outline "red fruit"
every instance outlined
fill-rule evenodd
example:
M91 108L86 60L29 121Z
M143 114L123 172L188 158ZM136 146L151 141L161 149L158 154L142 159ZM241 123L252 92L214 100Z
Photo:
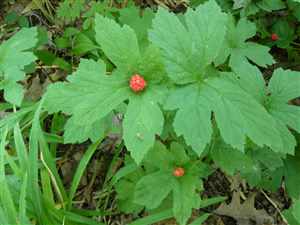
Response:
M144 79L143 77L138 74L134 74L134 76L133 74L130 80L130 88L135 92L139 92L143 90L144 90L147 85L147 83Z
M271 37L272 41L277 41L279 38L277 34L276 33L272 33Z
M180 177L184 176L185 172L184 168L180 167L178 167L174 169L173 174L175 177Z

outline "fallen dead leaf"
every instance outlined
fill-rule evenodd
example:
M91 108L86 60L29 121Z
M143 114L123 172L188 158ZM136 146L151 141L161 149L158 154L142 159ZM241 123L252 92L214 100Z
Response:
M230 204L228 204L224 203L220 205L220 207L215 210L215 213L219 215L232 217L236 220L238 225L251 225L253 220L256 224L257 225L261 225L266 224L270 225L275 223L272 217L267 214L265 210L257 210L254 205L255 201L255 194L253 194L242 203L241 204L240 196L239 192L234 191L233 194L232 200Z

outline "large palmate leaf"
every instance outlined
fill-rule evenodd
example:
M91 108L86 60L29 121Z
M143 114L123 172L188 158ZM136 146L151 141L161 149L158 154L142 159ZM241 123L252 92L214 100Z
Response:
M300 72L279 69L275 70L267 88L266 87L262 75L258 69L250 65L245 64L241 64L235 67L235 72L239 74L238 81L239 85L266 108L275 121L275 131L277 130L280 135L283 147L271 145L274 151L293 154L296 144L296 140L288 128L289 127L300 133L300 107L288 104L289 101L300 96Z
M163 129L164 120L163 115L160 109L153 96L150 96L156 94L151 90L146 90L149 92L144 95L136 98L132 97L129 104L125 117L123 125L124 129L124 140L126 145L132 152L132 156L137 162L141 162L144 157L150 148L152 147L155 140L155 134L160 134Z
M215 61L218 64L224 63L229 55L230 57L229 63L232 68L238 65L243 62L247 62L249 60L260 66L265 67L274 63L273 57L268 53L271 48L246 40L252 37L256 34L256 28L255 24L249 21L245 18L241 18L236 25L233 17L229 17L228 21L226 38L222 46L222 50Z
M141 57L137 39L136 35L133 29L126 25L120 27L115 21L96 14L96 39L99 44L104 52L113 63L120 69L124 72L132 72L136 67L137 63Z
M24 67L28 65L33 62L36 58L33 53L28 50L32 48L36 45L37 41L37 28L24 28L21 30L8 40L4 42L0 45L0 89L4 89L4 96L5 100L11 103L19 106L23 99L24 92L22 86L16 82L24 79L25 77Z
M184 135L187 144L191 145L196 152L200 155L202 151L211 140L212 131L211 120L211 109L207 107L208 103L206 99L201 94L201 88L197 85L190 85L185 87L179 88L172 92L167 101L166 108L171 109L179 109L174 120L174 129L178 135ZM187 122L187 118L194 118L192 123Z
M210 65L217 57L219 52L223 51L221 42L225 39L227 15L222 13L218 5L212 0L210 0L197 8L196 10L189 10L184 17L186 23L183 23L175 16L163 10L160 10L153 21L153 27L149 35L151 41L162 50L168 75L177 84L187 84L186 86L176 87L171 93L168 98L165 105L166 109L174 110L178 109L174 121L174 127L178 136L183 135L187 144L191 145L193 150L200 155L211 140L212 129L211 124L211 112L214 112L215 118L222 137L229 144L243 151L245 142L247 137L260 146L264 145L281 147L282 143L273 118L267 112L264 107L260 104L250 95L240 88L238 84L230 79L231 74L222 76ZM243 45L245 40L255 34L255 27L244 27L249 23L245 20L242 25L238 27L238 32L234 35L238 45ZM241 58L239 62L243 64L247 64L245 60Z
M97 15L95 20L96 26L96 39L105 54L117 68L113 71L111 75L107 75L106 66L102 61L96 62L92 60L82 59L77 71L67 77L68 82L58 83L51 85L48 90L45 105L46 109L51 113L61 111L72 116L65 126L65 142L81 142L88 139L95 140L106 132L108 128L104 118L126 100L129 100L128 107L125 117L123 126L125 143L136 162L140 163L147 152L153 146L155 139L155 135L159 135L162 131L164 120L161 110L158 103L163 101L165 93L165 88L161 87L160 83L164 78L165 74L163 65L161 59L160 51L154 46L149 46L143 49L144 53L140 53L136 35L133 29L126 25L122 27L113 20ZM136 93L131 90L129 84L131 76L137 73L144 77L147 84L146 89L139 93Z
M105 64L102 62L96 62L92 60L88 60L82 59L77 71L72 75L67 78L69 82L59 83L50 86L48 90L45 106L50 113L62 111L68 114L72 114L76 123L88 126L93 124L97 121L105 116L130 96L130 91L127 84L128 83L127 78L115 76L107 76Z
M120 11L120 22L128 25L135 30L137 37L139 43L141 47L145 47L148 43L147 32L148 34L148 29L150 28L153 17L154 19L154 14L152 10L150 9L144 9L141 17L140 14L140 9L134 6L129 6L131 7L122 8Z
M201 188L201 183L199 178L206 173L200 169L202 164L198 162L194 162L186 155L184 147L177 143L172 143L170 149L166 149L164 145L157 141L146 157L145 165L152 168L157 168L153 172L143 177L137 182L135 190L135 195L134 199L137 204L143 205L150 209L156 208L161 205L164 199L171 195L173 202L173 214L177 221L182 225L186 224L187 221L191 215L193 208L198 208L200 205L200 197L196 190ZM175 177L173 174L173 169L179 166L185 169L185 175L181 177Z
M210 105L215 114L215 118L222 137L223 137L224 141L234 147L242 150L245 142L245 138L248 137L255 143L260 146L266 145L272 147L270 146L282 147L282 143L279 137L279 133L276 129L276 124L273 118L267 113L266 109L247 93L235 84L226 76L222 76L222 77L209 80L203 91L203 95L205 95L206 99L209 99Z
M159 10L153 22L153 27L149 34L150 41L162 49L166 68L171 79L180 84L186 83L197 80L204 70L216 57L221 47L226 30L227 15L221 12L220 7L215 3L217 2L211 0L200 6L195 10L188 10L184 17L186 24L186 26L174 15L163 9Z

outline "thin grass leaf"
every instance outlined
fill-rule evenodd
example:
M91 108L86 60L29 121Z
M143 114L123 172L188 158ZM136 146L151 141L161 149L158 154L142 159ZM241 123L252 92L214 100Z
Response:
M5 213L4 210L0 204L0 224L9 224L9 222Z
M61 136L50 133L48 133L44 132L44 136L47 143L51 143L55 148L53 148L54 150L57 146L57 144L62 144L64 143L63 138L62 136L61 138ZM50 152L54 155L55 155L55 152L51 150Z
M78 214L82 216L88 217L97 216L109 216L113 215L113 213L108 211L102 210L90 210L75 208L74 209L73 207L72 212Z
M65 217L67 221L75 222L76 223L90 225L105 225L104 223L98 222L92 219L85 217L79 215L71 212L65 211L67 212L64 212Z
M52 189L51 180L51 179L47 170L45 169L41 169L40 174L41 172L41 184L43 192L43 198L45 198L48 203L54 208L55 206L54 194Z
M0 129L2 129L6 127L10 130L11 129L13 129L16 124L23 118L28 114L32 112L36 109L36 105L32 105L34 106L29 106L25 108L19 110L19 111L12 113L8 115L2 119L0 121Z
M10 109L14 108L13 107L10 103L0 103L0 111L4 111Z
M204 199L201 201L201 208L205 208L212 205L220 203L226 200L228 198L226 197L212 197L214 198Z
M39 104L37 109L34 115L34 117L31 130L30 129L29 146L29 159L30 165L29 163L28 178L28 187L31 191L29 193L30 199L32 203L33 208L33 212L36 218L39 223L44 224L50 223L49 219L48 218L45 214L46 211L43 208L42 200L42 196L39 185L39 163L38 165L39 160L38 156L39 152L39 132L40 132L39 128L40 124L39 117L41 112L42 102L42 100Z
M115 152L113 159L112 159L107 172L106 175L104 183L104 187L106 186L107 182L113 178L115 174L114 173L114 169L117 167L115 167L118 162L119 158L119 156L121 152L122 151L124 146L123 141L118 147Z
M14 141L17 154L19 161L20 168L22 171L26 171L28 167L28 154L27 149L24 142L20 128L19 123L17 123L14 128Z
M26 212L26 207L27 203L26 200L28 181L28 176L26 172L23 177L23 180L20 193L19 208L19 221L21 225L25 225L30 224L30 223L27 217Z
M64 142L63 138L57 135L54 135L58 133L63 125L62 124L64 123L64 119L61 118L64 118L60 115L62 114L55 113L52 119L51 124L50 130L50 134L56 136L54 137L59 137L59 139L56 139L57 142L50 142L47 138L47 137L45 134L47 142L50 143L50 151L54 157L55 155L56 157L56 153L57 145L58 143L62 143ZM57 141L62 141L60 142Z
M165 211L148 216L145 217L137 220L129 224L130 225L151 225L151 224L159 222L164 220L169 219L173 217L173 211L171 210L167 210Z
M97 149L98 146L102 140L102 138L96 142L95 143L90 145L88 149L85 153L80 162L77 168L74 176L72 182L69 195L67 206L69 206L66 208L71 209L72 207L72 201L73 199L80 182L82 176L91 158Z
M6 128L3 133L2 132L0 147L0 185L1 189L0 194L0 198L4 213L9 222L9 224L13 224L16 223L17 213L10 191L8 185L6 181L5 169L5 165L4 158L6 149L5 148L6 144L7 130Z
M7 151L4 152L5 156L5 164L8 163L10 167L11 168L14 175L20 178L22 178L22 173L23 173L22 171L16 163L16 158L11 156Z
M138 167L137 166L135 163L130 163L132 164L127 165L122 168L116 173L112 179L111 184L114 185L122 178L133 172L137 170Z
M190 225L200 225L204 223L210 215L211 214L204 214L202 215L191 223Z
M43 135L43 133L41 129L41 127L39 127L40 131L39 140L41 151L41 161L42 161L50 176L53 184L57 193L59 198L60 198L62 204L64 205L67 200L67 195L62 181L57 170L56 166L56 162L51 153L50 152L48 145Z

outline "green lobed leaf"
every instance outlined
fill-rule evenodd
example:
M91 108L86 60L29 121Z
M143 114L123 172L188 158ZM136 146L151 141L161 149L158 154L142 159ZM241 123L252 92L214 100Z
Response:
M84 136L90 138L94 136L93 132L97 123L126 99L129 97L130 93L126 78L113 75L110 76L106 75L105 66L103 62L96 62L92 60L88 60L82 59L77 71L72 75L68 77L68 82L62 82L56 83L50 86L47 91L45 104L44 106L50 113L62 111L68 114L72 115L72 121L68 122L67 127L67 140L78 141L85 139ZM87 133L87 135L79 136L76 134L72 134L73 130L75 133L77 127L80 127L85 130L84 134Z
M81 143L89 139L93 142L94 142L100 139L101 137L104 138L108 131L111 126L112 120L112 115L109 114L109 115L98 121L96 121L92 124L88 125L78 124L74 119L74 117L71 117L67 122L64 128L65 132L64 133L64 143Z
M33 53L28 50L32 48L37 44L37 28L23 28L11 38L0 45L0 75L2 79L0 83L0 89L4 89L4 96L5 100L11 103L19 106L23 100L24 92L22 86L16 82L24 79L25 77L24 67L35 61L36 58Z
M295 33L296 27L287 19L282 18L281 20L277 20L275 24L272 27L272 32L277 34L278 35L278 39L275 44L280 48L284 48L288 49L290 46L290 45L297 36ZM299 12L295 12L295 16L299 16ZM296 9L297 6L293 6L293 9Z
M288 193L290 197L297 199L299 199L300 195L300 191L298 187L299 187L300 183L300 178L298 175L298 170L300 167L300 159L299 154L295 157L289 156L288 155L286 160L284 160L284 165L283 170L284 168L285 184L286 188Z
M210 107L214 110L216 121L222 137L226 143L230 144L235 148L242 150L244 149L245 138L248 137L255 143L260 146L266 145L269 146L275 146L279 148L282 146L280 136L276 129L276 124L274 120L267 112L265 108L233 82L228 77L222 76L223 77L208 80L204 90L203 89L203 94L210 102Z
M201 72L214 60L218 53L225 35L227 16L221 10L215 1L211 0L198 7L195 11L190 10L185 14L186 27L175 15L170 13L163 9L159 9L157 14L153 21L153 27L149 33L149 38L151 42L162 49L163 55L165 62L167 72L171 79L180 84L187 83L194 81L201 76Z
M274 59L269 53L270 48L269 47L252 42L246 40L252 37L256 34L256 28L254 24L245 18L240 19L236 25L233 17L229 18L227 28L228 28L226 38L223 44L222 50L219 55L215 61L217 64L221 64L225 62L228 56L230 55L229 65L233 68L238 67L242 63L248 62L249 60L262 67L265 67L274 63Z
M166 197L172 194L173 202L173 215L180 224L185 224L191 214L193 208L198 208L200 203L200 198L196 191L201 188L201 182L200 177L204 177L208 173L208 168L201 163L192 161L187 155L183 146L176 142L171 143L170 149L167 149L164 145L157 141L145 159L143 165L148 168L152 168L149 175L142 178L137 185L135 198L140 205L145 205L149 208L154 208L159 206ZM179 166L185 169L185 173L183 177L177 177L173 176L173 169Z
M148 88L147 93L145 93L141 96L133 96L130 100L125 116L123 123L123 127L124 131L123 137L126 145L132 156L138 164L140 163L149 150L154 144L155 140L155 134L160 135L163 129L164 119L163 115L159 106L150 94L156 94Z
M278 10L286 8L286 7L285 3L281 0L263 0L259 2L258 3L257 5L261 8L269 12L272 12L272 10Z
M214 146L211 150L210 154L216 165L220 167L222 170L231 175L234 175L237 171L252 172L252 168L254 164L252 160L249 156L242 152L238 150L233 148L229 145L225 144L223 140L219 137L215 142Z
M292 128L299 132L300 132L300 108L297 106L288 105L288 101L300 96L300 73L298 72L287 70L285 71L282 69L275 70L271 79L269 83L267 91L268 96L266 98L266 107L272 116L276 119L278 128L281 134L282 139L284 143L285 151L293 155L296 144L297 144L295 138L288 129L287 126Z
M200 205L200 198L198 194L196 192L197 187L199 184L199 180L198 182L197 177L193 176L186 175L180 178L176 184L173 190L173 212L176 219L181 225L185 225L190 217L192 213L192 209L194 208L198 208Z
M97 14L95 20L96 40L105 54L113 63L115 65L124 72L129 72L135 69L136 64L139 60L141 56L136 35L133 29L126 25L122 27L113 20L109 19Z
M163 115L159 107L158 103L163 101L166 89L158 84L165 79L165 74L160 53L156 47L150 46L144 50L144 54L140 54L136 36L134 31L126 25L122 27L113 20L96 15L96 40L101 46L101 48L108 57L118 68L110 75L106 75L106 68L102 61L98 62L82 59L77 71L66 79L70 82L57 83L49 87L46 96L45 108L51 113L61 111L72 116L65 128L65 139L69 142L78 142L86 140L87 138L94 139L96 133L100 132L99 123L104 117L126 100L129 100L128 110L126 112L123 126L124 130L124 140L129 151L131 151L136 162L140 162L149 149L153 146L156 134L160 135L164 122ZM141 93L135 93L130 89L129 82L132 75L137 73L144 77L147 84L146 89ZM80 134L74 132L78 129L84 132Z
M187 144L191 146L195 152L200 156L206 146L211 140L212 131L211 120L211 110L207 107L208 103L205 98L201 94L201 88L197 85L189 85L189 86L178 88L171 93L166 102L166 109L178 109L177 113L175 117L173 126L178 136L183 135L185 139ZM187 118L194 118L193 122L187 122Z
M271 100L277 102L282 102L286 103L290 100L294 99L300 96L300 73L295 71L288 70L284 70L280 68L280 69L275 70L269 83L268 88L268 89L271 94Z
M296 144L296 140L288 128L289 127L294 129L300 133L300 109L299 107L288 104L289 100L296 98L300 95L300 73L294 71L278 69L274 71L273 75L269 83L268 87L266 87L262 73L255 67L246 63L242 63L237 66L234 69L237 75L236 79L231 79L235 82L244 90L249 94L250 94L262 105L263 105L272 117L275 122L275 127L273 127L274 131L279 132L280 138L282 141L282 146L278 145L269 145L272 149L278 152L293 154Z
M64 0L64 1L60 3L58 8L57 11L57 17L64 20L66 22L71 22L76 21L74 20L80 17L81 10L82 11L83 10L84 2L83 0Z
M145 208L152 209L157 208L168 195L172 190L174 185L174 178L171 173L166 172L162 171L157 171L159 172L152 173L146 176L139 180L136 186L135 191L135 202L141 205L143 205L147 207Z
M135 7L136 6L132 6L130 7L122 8L120 11L120 21L122 24L126 24L133 28L136 33L138 41L141 47L145 47L148 43L148 39L147 37L148 33L148 29L150 28L152 20L154 17L154 13L149 9L144 9L142 12L142 17L139 8Z

